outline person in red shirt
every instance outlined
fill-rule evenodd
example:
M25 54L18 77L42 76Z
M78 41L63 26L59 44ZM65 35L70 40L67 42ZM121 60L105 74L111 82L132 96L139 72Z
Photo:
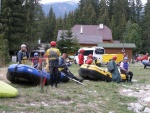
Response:
M89 54L88 58L85 63L86 64L87 64L91 65L93 61L92 57L93 59L93 55L91 54Z
M42 70L42 59L40 58L39 57L38 53L34 53L34 58L32 60L32 67L33 67L39 70Z
M148 53L147 53L142 57L137 57L137 59L135 60L139 61L148 60Z
M79 52L78 59L79 59L79 63L78 63L80 67L83 63L84 65L84 57L83 52L84 54L84 49L81 49Z

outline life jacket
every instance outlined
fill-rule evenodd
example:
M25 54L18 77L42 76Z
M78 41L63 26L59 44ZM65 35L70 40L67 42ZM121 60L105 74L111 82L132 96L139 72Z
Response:
M83 54L80 53L78 56L79 62L79 64L84 64L84 58Z
M21 61L21 64L26 64L27 62L28 57L28 53L24 51L20 50L19 53L19 57ZM20 62L20 61L19 60L19 62Z
M58 49L56 48L51 48L47 51L49 51L48 56L49 60L51 60L58 59L59 55L60 54Z
M39 59L33 58L32 63L33 61L34 68L37 68L39 61Z
M88 59L85 63L86 64L90 64L88 65L92 64L93 60L92 59Z
M123 68L127 70L128 70L128 62L123 62Z
M59 69L58 67L59 71L60 71L66 68L67 67L66 64L66 60L61 57L59 59Z
M21 52L21 60L27 60L28 58L27 52L23 51L19 51Z

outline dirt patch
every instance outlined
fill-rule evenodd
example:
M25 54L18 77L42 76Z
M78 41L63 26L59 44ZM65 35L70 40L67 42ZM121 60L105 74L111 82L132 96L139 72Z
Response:
M4 81L5 82L9 82L6 77L7 69L7 67L3 67L5 68L0 68L0 80Z
M143 84L134 84L136 85L128 86L124 85L124 88L123 88L119 91L121 95L132 97L136 97L138 100L138 101L133 103L129 103L128 106L129 106L128 109L133 111L135 112L139 112L150 113L150 85L148 84L149 85Z

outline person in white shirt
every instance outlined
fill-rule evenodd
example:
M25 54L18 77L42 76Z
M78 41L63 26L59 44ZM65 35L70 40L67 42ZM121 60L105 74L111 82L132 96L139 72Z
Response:
M126 57L124 57L124 61L120 63L120 70L121 74L126 74L127 82L132 82L133 73L130 71L129 70L128 58Z

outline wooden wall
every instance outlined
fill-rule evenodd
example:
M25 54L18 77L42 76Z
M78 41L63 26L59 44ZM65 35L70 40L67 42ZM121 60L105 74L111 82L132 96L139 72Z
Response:
M90 47L97 46L97 44L80 44L80 47Z
M122 52L122 48L105 48L105 54L124 54ZM129 61L131 61L132 57L132 49L130 48L125 48L125 52L127 57L128 57Z

